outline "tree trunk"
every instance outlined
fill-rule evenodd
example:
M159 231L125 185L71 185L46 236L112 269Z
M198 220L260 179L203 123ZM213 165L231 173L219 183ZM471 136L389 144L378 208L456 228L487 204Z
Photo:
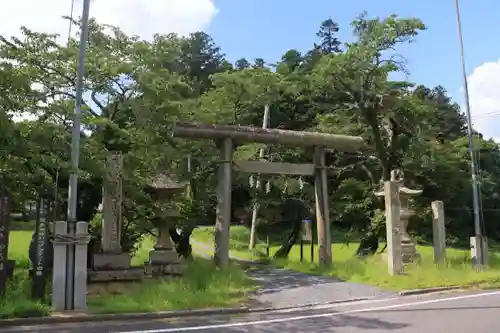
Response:
M309 211L303 201L296 199L287 199L281 207L283 220L287 223L289 223L293 226L289 236L287 240L275 254L274 257L277 258L287 258L293 246L296 242L300 234L302 225L302 221L309 215Z
M375 234L370 226L368 231L366 235L361 239L360 243L356 252L356 255L362 257L375 254L377 252L379 245L379 239L377 235Z
M390 165L393 160L393 156L388 156L387 149L383 141L379 126L379 122L376 116L377 112L364 111L363 113L372 130L376 152L381 163L382 169L382 182L390 180L390 176L392 165ZM376 226L370 224L367 229L365 235L361 238L360 243L356 251L356 255L362 257L375 254L379 247L379 233ZM394 145L392 134L390 136L390 144Z
M177 228L170 228L169 231L170 236L175 245L176 250L178 254L182 257L186 259L192 259L192 247L190 244L190 237L194 228L188 227L183 227L180 234L178 233Z
M301 230L302 220L297 220L293 221L293 226L290 234L287 240L277 251L274 256L274 258L287 258L293 246L296 242L299 236Z

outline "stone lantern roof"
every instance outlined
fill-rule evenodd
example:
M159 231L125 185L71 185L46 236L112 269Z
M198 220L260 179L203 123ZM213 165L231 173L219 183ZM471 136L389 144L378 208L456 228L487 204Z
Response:
M401 194L405 194L409 196L413 196L421 194L424 191L420 190L410 189L404 186L400 186L399 189L399 193Z
M399 191L399 193L405 196L409 196L407 197L419 195L423 192L423 190L419 190L413 189L408 188L403 185L402 186L402 182L400 182ZM385 194L384 190L379 191L375 192L375 195L381 197L385 196Z
M154 189L157 190L170 190L174 191L179 190L184 190L185 188L189 183L188 181L180 181L176 180L171 176L165 173L160 173L153 177L153 178L149 186Z

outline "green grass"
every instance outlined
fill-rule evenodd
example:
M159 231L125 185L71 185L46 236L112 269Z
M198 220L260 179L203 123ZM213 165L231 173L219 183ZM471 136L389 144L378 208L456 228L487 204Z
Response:
M197 258L191 262L187 263L182 277L173 277L162 279L151 279L138 283L131 283L126 285L126 292L120 294L88 296L89 313L111 313L142 312L227 306L238 304L245 301L246 296L249 291L255 289L255 285L247 276L241 267L234 265L223 271L219 269L209 260ZM7 293L4 299L0 300L0 319L19 317L45 316L51 313L51 306L30 300L31 282L28 277L29 262L28 255L28 249L32 231L12 231L10 235L9 258L16 260L15 276L8 284ZM132 260L132 265L142 265L148 258L149 252L153 246L153 239L146 237Z
M21 231L10 231L9 244L8 255L10 259L16 260L17 264L23 267L28 267L29 265L28 250L32 235L32 231L23 230Z
M321 268L316 264L310 262L310 245L304 245L304 262L300 263L300 247L297 245L293 247L288 260L273 260L272 264L277 267L287 268L315 275L325 275L339 278L348 281L368 284L394 290L400 290L446 286L456 286L486 288L500 288L500 253L490 250L490 266L487 270L479 271L471 268L470 254L468 250L447 248L447 262L439 267L433 263L433 246L418 246L418 250L422 256L421 264L408 265L405 269L405 275L391 276L387 273L387 265L383 255L379 254L365 259L357 258L355 254L358 244L353 242L348 245L341 243L333 243L332 248L333 264L329 269ZM231 239L231 251L233 255L250 259L256 256L245 251L242 244L248 244L249 233L247 228L235 226L231 228L231 237L238 234L237 239ZM213 244L213 237L206 236L214 232L205 228L202 232L194 233L195 239L208 244ZM271 257L278 250L279 245L272 245L270 249ZM264 244L260 242L257 248L262 248ZM199 238L200 233L205 234Z
M19 317L38 317L50 315L51 311L49 306L40 302L37 302L30 299L31 287L31 282L28 277L27 269L21 269L17 266L13 279L7 282L6 294L4 298L0 300L0 319L14 318Z
M150 280L126 286L129 290L126 294L89 297L88 302L90 311L96 313L124 313L157 311L228 306L244 302L247 292L253 290L254 286L240 267L234 265L223 271L219 269L209 260L198 258L186 265L183 277L160 280Z
M249 233L246 227L235 226L230 228L230 247L231 255L239 258L255 260L253 259L259 259L265 256L266 250L266 244L261 241L256 242L256 246L253 252L248 250L249 237ZM212 246L214 242L214 228L198 228L193 231L192 238L197 242ZM203 251L203 249L196 249L199 251Z

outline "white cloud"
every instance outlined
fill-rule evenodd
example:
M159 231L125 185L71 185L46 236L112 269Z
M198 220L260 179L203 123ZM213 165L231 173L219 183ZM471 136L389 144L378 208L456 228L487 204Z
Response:
M494 62L488 62L476 67L468 79L470 99L470 105L472 117L473 127L480 132L487 138L500 139L500 106L500 59ZM500 140L495 141L500 142Z
M100 22L118 26L128 34L138 35L143 38L149 39L153 33L167 33L174 32L184 35L196 31L206 29L218 11L212 0L93 0L91 5L90 14ZM20 27L24 25L33 30L42 32L59 33L64 40L68 36L68 23L60 17L69 16L71 7L71 0L2 0L0 15L0 33L5 36L20 36ZM82 12L82 0L75 0L74 18L80 17Z
M97 19L99 23L109 24L120 27L124 32L130 35L137 35L145 39L150 39L154 33L166 34L173 32L184 35L197 31L206 29L214 18L218 11L212 0L92 0L90 11L90 16ZM0 33L4 36L21 36L20 27L25 26L35 32L59 33L63 42L67 39L69 27L68 21L63 19L62 16L70 16L71 8L71 0L1 0L0 17ZM79 18L82 13L82 0L75 0L73 18ZM14 121L32 120L37 117L30 114L23 113L14 115ZM72 36L76 33L73 26Z

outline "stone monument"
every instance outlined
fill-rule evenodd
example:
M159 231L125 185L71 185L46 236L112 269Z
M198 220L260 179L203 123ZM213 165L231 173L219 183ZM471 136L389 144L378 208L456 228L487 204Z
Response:
M152 190L155 198L161 206L165 202L164 208L158 211L156 216L153 220L153 224L157 231L157 238L153 249L149 254L149 261L145 263L145 275L156 277L166 275L178 275L182 273L182 269L179 256L170 237L169 229L175 220L180 217L180 212L169 204L175 196L185 193L187 187L187 183L178 182L174 180L166 174L158 174L150 185L150 190Z
M105 281L137 280L143 278L143 273L142 269L133 269L131 266L131 254L122 252L121 243L122 215L122 182L123 156L119 153L109 155L107 161L107 172L103 187L103 197L102 212L101 251L93 255L93 270L89 271L89 281L94 282Z

